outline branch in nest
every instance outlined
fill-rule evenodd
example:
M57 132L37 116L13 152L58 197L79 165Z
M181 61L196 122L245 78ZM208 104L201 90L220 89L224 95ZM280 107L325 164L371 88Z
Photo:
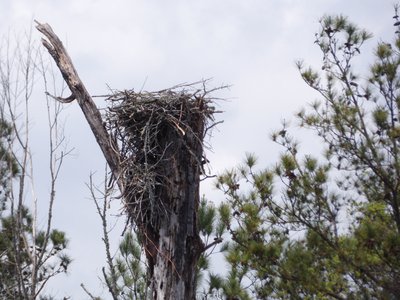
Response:
M211 129L219 124L223 123L224 122L223 120L221 121L215 122L209 126L205 129L204 134L206 135L209 131Z

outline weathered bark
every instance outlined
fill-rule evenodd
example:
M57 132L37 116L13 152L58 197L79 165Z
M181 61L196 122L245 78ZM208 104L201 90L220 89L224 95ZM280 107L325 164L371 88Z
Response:
M48 40L42 38L42 43L53 58L59 69L72 94L71 96L65 99L59 98L56 99L62 102L70 102L76 99L82 110L96 139L115 178L119 178L119 160L118 145L111 139L104 126L101 115L90 95L77 73L71 59L68 54L61 41L48 24L37 23L36 29L46 36Z
M148 255L148 259L152 276L152 287L153 299L195 299L195 270L200 255L204 247L197 230L197 214L199 199L199 190L200 164L203 148L198 136L202 136L204 123L200 115L193 114L191 120L187 120L187 124L192 128L193 132L187 132L184 136L171 127L166 127L164 131L159 133L159 145L167 149L162 165L159 171L163 176L158 194L167 213L159 216L159 225L155 228L148 224L145 230L153 232L153 238L145 241L149 244L155 244L157 248L151 247L152 245L144 246L154 251Z
M159 204L165 210L165 214L160 214L156 223L149 222L136 224L148 259L152 295L153 299L195 299L195 271L200 254L205 249L197 231L197 212L199 200L199 193L200 163L202 155L202 141L204 126L204 120L194 113L188 125L192 127L191 131L181 135L178 130L170 129L159 133L159 145L165 148L164 161L159 170L161 184L157 186L159 198ZM122 176L119 163L120 155L116 142L111 138L103 123L101 115L78 75L67 52L59 39L48 24L38 24L36 28L47 37L48 41L44 39L41 41L55 61L72 93L70 99L57 99L68 103L76 98L122 192L126 184L126 177ZM130 203L129 195L122 193L126 197L125 202Z

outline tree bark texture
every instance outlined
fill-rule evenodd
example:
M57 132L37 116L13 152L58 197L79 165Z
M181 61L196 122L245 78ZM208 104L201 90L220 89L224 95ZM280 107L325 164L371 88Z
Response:
M187 125L192 129L183 133L176 129L167 126L158 133L158 144L165 149L163 156L163 162L159 164L157 171L159 175L155 189L157 197L157 203L152 203L159 206L159 210L165 212L157 215L157 222L146 221L136 223L142 243L146 252L149 268L151 293L153 299L195 299L195 291L196 287L195 276L197 263L204 246L199 236L197 228L197 212L199 201L199 186L201 166L201 159L203 154L202 139L204 131L204 121L199 114L188 115ZM38 24L36 28L48 38L41 41L55 61L72 93L68 99L56 99L68 103L76 98L115 178L128 206L134 201L123 191L127 187L126 176L121 174L121 157L117 143L110 135L105 126L100 113L79 77L67 52L62 43L48 24Z
M165 210L166 214L159 214L159 219L156 228L150 223L143 227L144 233L150 232L152 238L146 239L145 249L153 249L147 253L150 270L153 299L195 299L195 270L200 255L204 247L197 230L197 214L199 199L199 181L201 168L200 163L203 149L198 137L202 135L203 129L203 123L198 115L191 115L192 119L187 121L196 134L187 131L185 135L170 127L166 127L159 134L159 144L166 149L165 156L158 173L163 175L158 186L159 204Z

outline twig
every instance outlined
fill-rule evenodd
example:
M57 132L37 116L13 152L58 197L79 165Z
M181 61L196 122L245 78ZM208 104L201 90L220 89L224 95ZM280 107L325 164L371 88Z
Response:
M93 300L98 300L98 298L92 295L87 289L83 283L80 284L82 285L80 285L87 295Z
M207 251L208 249L214 246L215 246L223 241L222 237L217 237L219 238L215 238L215 240L211 243L205 246L202 251L203 252Z

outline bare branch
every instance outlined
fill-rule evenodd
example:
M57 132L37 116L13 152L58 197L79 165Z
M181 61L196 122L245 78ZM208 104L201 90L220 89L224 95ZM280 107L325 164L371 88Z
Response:
M89 93L79 77L70 57L69 56L61 41L53 31L51 27L47 24L42 24L36 21L37 25L36 27L48 40L42 38L42 43L56 63L60 71L72 94L66 101L69 102L75 97L82 110L97 141L115 178L119 178L120 169L119 164L119 156L118 145L109 136L104 126L101 115ZM117 181L118 185L122 189L121 181ZM59 101L61 100L57 97Z
M212 243L211 243L207 245L203 248L203 252L204 252L211 248L212 247L213 247L222 242L224 240L220 237L216 238L215 239Z

